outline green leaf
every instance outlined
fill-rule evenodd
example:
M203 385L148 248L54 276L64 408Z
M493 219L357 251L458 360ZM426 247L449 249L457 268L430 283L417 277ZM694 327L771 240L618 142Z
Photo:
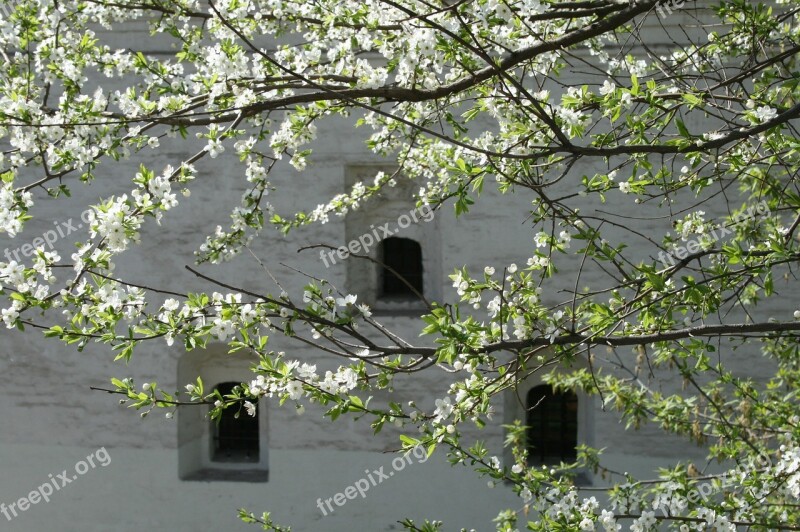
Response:
M689 104L690 108L693 108L701 105L703 102L702 98L690 93L684 93L682 96L685 101Z
M676 119L676 124L680 134L682 136L686 138L691 138L691 136L683 121L680 119Z
M413 447L419 444L419 440L418 439L412 438L406 435L400 435L399 437L401 441L402 442L407 445Z

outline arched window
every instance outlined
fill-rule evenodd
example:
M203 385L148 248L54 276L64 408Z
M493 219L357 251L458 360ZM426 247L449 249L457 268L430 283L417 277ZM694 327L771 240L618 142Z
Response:
M566 462L574 461L577 455L576 451L578 428L578 397L573 391L559 392L554 392L550 385L539 385L529 390L526 400L527 416L526 414L528 458L530 463L534 464Z
M416 297L414 290L421 294L423 290L423 279L422 252L420 244L411 239L396 237L391 237L381 241L381 247L382 277L381 296L388 297ZM406 282L402 281L401 276Z
M243 407L232 406L223 410L220 419L213 422L212 460L227 462L259 462L259 425L258 416L250 416ZM225 382L219 384L216 388L223 396L231 394L234 387L240 384L236 382Z

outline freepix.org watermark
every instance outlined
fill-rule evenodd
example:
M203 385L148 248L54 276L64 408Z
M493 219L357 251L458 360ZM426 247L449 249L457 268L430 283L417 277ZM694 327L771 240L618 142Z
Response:
M353 484L347 487L341 492L337 493L333 496L326 499L317 498L317 506L324 516L335 511L331 503L339 507L344 506L348 500L352 500L359 496L363 499L371 488L376 486L393 477L395 473L403 470L406 466L413 464L412 457L416 458L418 463L424 463L428 460L429 456L425 448L421 445L417 445L413 449L402 456L397 456L391 461L392 471L384 472L385 465L373 471L365 470L366 476L358 480Z
M658 257L664 268L669 268L675 266L676 262L676 258L682 260L691 255L709 247L715 242L733 233L735 226L749 220L753 219L757 216L762 216L767 215L771 212L765 200L751 206L747 210L735 215L729 225L721 225L717 228L696 238L688 240L685 245L675 246L670 252L660 251Z
M683 8L686 4L688 0L664 0L658 3L655 8L660 17L664 18L667 16L672 14L674 10L678 10Z
M91 222L93 214L93 210L89 209L80 214L80 218L83 223L77 223L71 218L64 222L60 221L54 221L55 228L44 232L41 236L35 238L30 242L22 245L16 248L7 248L2 252L8 262L14 260L18 263L22 262L21 256L27 258L34 256L37 249L47 246L51 251L54 245L58 240L78 231Z
M326 267L336 263L334 256L338 256L339 260L344 260L351 254L355 254L361 252L367 253L372 246L408 227L413 223L417 223L421 220L429 223L434 217L434 209L429 205L424 205L417 209L413 209L407 214L403 214L398 218L394 229L391 228L391 222L387 222L377 227L374 224L370 226L371 232L366 233L357 238L350 241L346 246L342 246L336 249L326 250L320 250L320 257Z
M75 464L73 473L66 469L57 475L49 474L49 480L42 484L25 496L9 504L0 502L0 512L9 521L39 502L49 502L52 495L70 484L86 473L98 466L105 467L111 463L111 458L104 446Z
M709 482L703 482L693 487L685 496L675 493L669 495L663 494L653 501L653 510L659 511L665 516L674 515L681 512L691 504L697 504L701 501L707 502L712 494L722 494L728 488L735 486L752 473L751 467L761 468L767 468L773 465L769 458L761 454L757 454L754 462L750 468L743 465L738 465L734 468L716 476L719 485L717 489ZM749 488L749 494L755 496L756 488Z

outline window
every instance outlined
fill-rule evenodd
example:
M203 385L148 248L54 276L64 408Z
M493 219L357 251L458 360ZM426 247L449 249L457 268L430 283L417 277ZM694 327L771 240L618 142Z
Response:
M416 293L423 293L423 277L422 252L420 244L413 240L407 238L391 237L382 241L381 245L382 279L382 285L381 296L386 297L416 297Z
M361 183L373 183L378 172L395 176L395 186L386 186L356 210L351 210L346 214L344 240L335 242L355 246L347 260L340 260L335 254L336 262L330 266L345 270L346 276L344 285L347 293L358 294L358 302L368 304L377 315L416 316L426 310L426 303L395 275L381 265L386 264L403 276L419 294L429 301L443 298L442 230L440 223L444 216L435 216L430 207L416 207L414 196L420 186L417 182L397 173L397 167L375 164L347 164L344 169L344 185L349 188ZM353 255L365 255L369 258L358 258Z
M574 392L554 392L550 385L540 385L532 388L528 391L526 401L527 412L526 417L528 454L529 462L533 464L540 464L575 461L577 455L576 448L578 441L578 398Z
M270 435L269 403L262 401L257 405L256 416L249 416L245 408L230 407L224 410L218 422L209 418L209 410L200 406L180 408L177 413L178 448L178 475L181 480L198 481L269 482L269 447ZM252 355L243 351L229 354L227 345L220 342L211 342L203 348L181 353L178 359L178 382L186 383L193 382L199 377L210 386L215 384L221 394L228 395L237 384L243 382L251 375Z
M249 416L243 408L230 407L223 410L221 416L218 420L213 421L213 438L212 461L259 462L259 425L258 416ZM233 388L239 384L235 382L226 382L218 385L217 390L224 396L232 393Z

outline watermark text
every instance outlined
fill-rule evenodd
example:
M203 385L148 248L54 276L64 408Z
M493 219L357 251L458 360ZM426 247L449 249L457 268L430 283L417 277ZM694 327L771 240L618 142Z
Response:
M429 205L424 205L418 209L414 209L407 214L402 214L397 220L396 227L391 227L391 222L387 222L377 227L374 224L370 226L371 232L365 233L356 239L351 240L347 245L334 249L320 251L320 257L326 267L336 263L336 257L343 261L352 254L361 252L368 253L372 246L408 227L412 224L421 221L430 222L434 217L434 209Z
M418 445L404 455L395 457L391 463L392 471L384 471L385 465L375 470L365 470L366 476L359 479L353 484L348 486L341 492L337 493L333 496L325 499L317 498L317 506L324 516L334 512L333 504L340 508L345 505L348 500L352 500L359 496L364 499L368 491L392 477L395 473L403 470L406 466L413 464L412 457L416 458L418 463L425 463L430 456L422 445Z
M31 507L43 501L48 502L54 493L64 488L92 469L98 466L105 467L111 463L111 458L104 446L75 464L73 475L66 469L56 475L50 474L48 481L42 484L25 496L7 505L0 501L0 512L9 521L26 511Z

